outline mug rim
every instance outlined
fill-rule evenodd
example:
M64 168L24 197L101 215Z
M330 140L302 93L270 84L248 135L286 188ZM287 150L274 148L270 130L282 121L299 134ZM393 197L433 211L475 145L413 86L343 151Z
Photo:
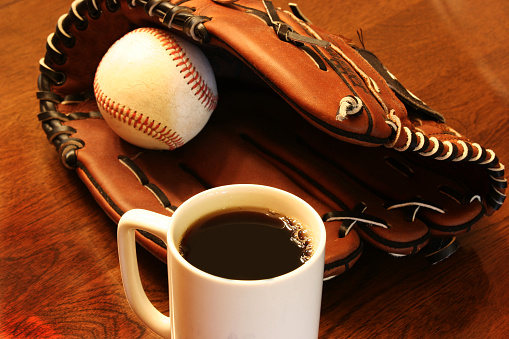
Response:
M318 212L308 203L301 198L291 193L281 189L269 186L256 184L232 184L215 187L201 192L184 201L180 207L175 211L169 223L169 228L167 234L167 239L168 263L170 255L174 257L179 263L195 274L200 276L205 279L212 280L226 284L243 285L247 286L251 285L262 285L273 282L289 279L314 266L316 261L323 260L325 251L326 233L324 224ZM303 206L319 221L320 239L316 244L315 251L309 260L293 270L277 276L269 278L250 280L234 279L218 276L207 272L196 267L187 261L179 252L173 236L172 226L179 209L194 202L207 196L219 194L226 194L225 189L230 190L237 190L253 189L258 190L271 190L287 196L298 201Z

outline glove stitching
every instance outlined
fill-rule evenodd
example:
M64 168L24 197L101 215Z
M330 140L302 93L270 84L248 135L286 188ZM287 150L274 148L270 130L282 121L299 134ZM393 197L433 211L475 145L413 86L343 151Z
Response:
M203 24L211 19L207 17L193 14L195 9L178 5L187 1L179 1L176 5L169 2L170 1L150 0L146 1L140 0L131 0L128 3L131 8L136 6L138 4L142 5L149 16L157 16L163 24L170 28L174 28L179 30L194 40L203 43L210 43L211 37L206 28Z
M149 192L151 192L161 205L168 211L173 212L176 210L176 207L172 205L170 200L164 192L157 185L150 182L147 176L139 166L127 156L120 155L118 158L119 162L127 168L137 178L141 185L145 187Z
M331 43L329 46L331 48L342 57L345 61L349 63L352 68L359 74L364 81L371 93L379 103L383 109L387 116L389 114L389 110L387 106L384 102L380 95L380 89L374 80L369 76L352 60L336 45ZM305 30L317 40L323 40L319 34L314 30L305 22L301 20L291 13L286 13L289 15L302 25Z
M420 156L431 157L436 160L445 161L450 160L454 162L470 162L475 163L481 166L487 171L490 182L490 191L486 203L495 210L499 210L506 198L504 191L507 185L507 179L503 177L505 172L505 166L499 162L494 151L490 149L486 149L477 143L473 142L469 142L459 139L459 133L454 133L458 137L454 140L441 141L436 136L427 137L424 132L418 131L414 133L406 126L402 128L407 136L407 140L404 146L400 147L394 147L394 149L401 152L406 151L416 151L425 150L418 153ZM420 142L412 148L412 141L414 134ZM428 148L431 143L433 144L430 151ZM461 156L459 150L460 145L462 149ZM442 134L436 134L438 137Z

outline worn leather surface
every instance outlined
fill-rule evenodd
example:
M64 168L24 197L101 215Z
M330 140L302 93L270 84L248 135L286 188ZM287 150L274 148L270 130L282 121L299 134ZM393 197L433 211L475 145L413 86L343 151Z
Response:
M441 174L439 170L393 150L384 148L368 148L341 141L312 127L275 94L251 85L237 84L232 86L221 86L222 99L208 124L197 137L181 148L173 151L151 151L132 146L115 135L102 119L77 120L66 123L77 130L75 137L85 140L85 146L78 151L79 166L77 171L99 203L115 222L126 211L133 208L144 208L168 215L186 199L207 188L236 183L251 183L268 185L286 190L300 196L309 203L322 215L334 211L352 211L360 202L368 205L364 213L384 219L388 225L388 229L359 222L344 238L338 234L342 221L326 222L327 233L326 262L332 268L326 272L326 276L340 274L357 260L361 246L358 232L365 241L387 252L406 255L420 251L432 236L448 236L461 234L469 230L472 222L484 214L480 201L460 202L441 192L439 188L447 186L466 199L475 194L465 177ZM423 209L412 222L410 217L415 210L402 208L388 209L391 204L414 200L418 198L444 209L446 213ZM129 157L148 178L143 184L118 157ZM164 252L153 240L140 237L142 243L164 259ZM149 185L154 185L163 191L168 200L165 206L153 193L154 188ZM89 109L94 109L95 102L91 101Z
M326 259L328 276L342 273L358 260L362 247L361 237L367 242L387 252L406 255L420 251L432 237L448 237L465 233L484 215L493 213L503 202L505 189L504 168L493 153L447 127L441 115L411 96L374 56L363 58L366 53L351 44L350 40L300 21L287 12L278 11L279 18L301 35L329 41L329 47L308 46L308 52L301 46L280 40L264 16L265 9L261 2L246 0L219 3L211 0L191 0L182 4L196 9L194 14L207 18L204 25L211 37L210 42L200 45L213 65L216 76L222 84L218 108L206 128L187 145L173 152L148 151L131 146L116 136L98 116L63 119L62 115L77 112L97 111L94 99L79 103L65 102L68 96L90 92L96 68L107 49L121 36L139 26L163 26L157 16L149 16L142 6L131 7L124 3L113 13L99 0L101 15L91 17L91 12L77 9L82 20L71 19L73 9L51 38L44 64L47 69L64 76L62 83L53 83L49 89L41 87L40 95L44 128L50 139L63 154L69 148L59 147L60 133L80 141L75 148L62 156L66 166L75 168L95 198L113 220L117 221L124 212L132 208L144 208L167 214L192 195L209 187L233 183L259 183L282 188L304 198L322 214L339 211L354 214L363 206L362 214L384 220L386 228L372 223L348 220L353 227L345 236L340 230L345 221L329 221ZM338 120L337 115L342 99L356 96L362 103L362 109L357 113ZM139 241L160 258L164 259L164 247L155 239L139 234ZM144 176L142 181L127 165L127 160ZM320 59L323 64L319 66L309 53ZM171 32L190 38L179 30Z
M302 49L290 43L281 41L275 34L272 27L255 15L247 13L243 6L256 9L261 12L265 11L260 1L239 1L231 5L218 4L210 0L192 0L183 5L196 8L195 14L212 18L204 24L213 37L211 44L220 46L234 53L260 76L299 112L318 127L329 133L368 144L379 144L387 142L391 135L391 130L385 122L387 115L366 87L365 81L359 77L350 64L346 62L329 48L318 48L338 69L339 74L330 68L326 71L320 70L315 63ZM160 25L156 18L149 18L141 6L130 8L122 1L122 7L114 14L105 9L97 20L88 18L90 24L85 31L79 31L74 25L69 29L70 33L76 36L75 43L69 48L63 45L56 47L62 50L68 56L65 65L51 65L56 70L64 72L67 77L65 84L55 89L62 93L76 93L86 90L93 80L93 76L101 58L111 44L126 33L139 25L149 26ZM353 62L365 70L368 76L376 81L389 109L395 109L403 117L406 113L404 107L395 97L377 72L367 66L367 62L353 49L348 44L348 40L322 32L323 39L331 40L341 48ZM361 114L340 123L335 118L342 98L349 95L355 95L361 98L365 105ZM299 23L281 12L281 19L289 23L297 32L308 35Z

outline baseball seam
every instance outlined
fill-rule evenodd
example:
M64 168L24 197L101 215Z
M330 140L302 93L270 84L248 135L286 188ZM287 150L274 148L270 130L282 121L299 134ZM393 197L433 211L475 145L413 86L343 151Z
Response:
M173 61L177 62L176 67L180 67L180 72L185 80L189 78L187 84L191 86L191 90L194 91L194 94L205 108L210 111L215 109L217 102L217 96L213 94L211 89L202 77L188 57L185 52L176 40L171 37L168 33L150 28L142 28L137 30L151 34L162 43L169 55L173 57Z
M169 149L175 149L186 143L179 134L166 126L124 105L119 104L107 96L102 90L96 78L94 81L94 91L97 101L106 112L112 117L138 130L167 145ZM184 52L178 42L169 35L151 28L143 28L135 30L138 32L143 32L151 34L162 43L166 51L173 57L173 61L178 61L175 67L179 67L184 79L190 78L187 84L191 86L191 90L205 108L210 111L214 110L217 104L217 97L206 83Z
M94 90L97 101L110 116L150 136L155 139L160 141L167 145L170 149L174 149L183 145L184 141L180 135L166 126L156 122L149 117L135 111L124 105L115 102L104 93L96 80L94 83Z

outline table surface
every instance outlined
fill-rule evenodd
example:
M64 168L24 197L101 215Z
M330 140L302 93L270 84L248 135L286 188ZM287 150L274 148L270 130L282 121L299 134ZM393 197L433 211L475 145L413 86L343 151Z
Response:
M71 0L7 0L0 3L1 89L0 131L3 142L0 159L0 338L116 338L151 338L157 336L145 327L128 306L122 286L117 255L115 225L99 207L73 171L65 169L37 122L38 102L35 97L38 62L45 52L46 37L53 32L60 15L68 12ZM365 47L375 52L391 71L414 93L446 116L449 125L487 147L495 150L503 163L509 164L509 4L506 0L477 1L373 0L367 1L301 0L299 6L315 24L358 41L357 32L362 29ZM429 266L421 256L394 258L369 248L350 271L324 284L320 332L320 338L355 338L378 337L403 338L497 338L509 333L509 228L509 206L505 206L491 217L482 219L470 233L460 237L462 246L454 256L438 265ZM168 308L165 266L145 251L140 250L141 274L149 297L160 311ZM278 5L286 7L286 1L274 1Z

